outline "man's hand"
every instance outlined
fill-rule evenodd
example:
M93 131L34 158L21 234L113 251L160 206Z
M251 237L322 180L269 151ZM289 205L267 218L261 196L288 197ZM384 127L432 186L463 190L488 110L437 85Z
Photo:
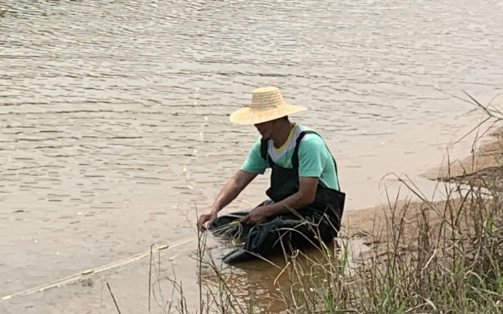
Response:
M258 175L255 173L250 173L243 170L238 170L235 174L226 184L222 189L212 205L209 210L200 216L197 223L197 227L200 232L203 232L208 228L205 226L206 222L208 227L217 219L217 213L226 206L239 195L239 193Z
M211 210L207 212L202 214L199 218L197 224L198 230L201 232L203 232L207 230L207 228L205 225L206 222L208 227L217 219L217 213Z
M250 213L241 220L241 223L246 224L254 224L252 225L258 224L265 220L268 217L267 212L267 206L260 206L255 208L250 212Z

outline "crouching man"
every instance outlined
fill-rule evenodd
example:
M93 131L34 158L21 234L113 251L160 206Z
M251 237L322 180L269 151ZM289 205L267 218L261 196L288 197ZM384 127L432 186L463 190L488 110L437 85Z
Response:
M237 124L254 125L261 136L252 147L246 160L242 166L221 190L210 209L199 217L197 227L202 232L209 228L216 235L223 235L239 238L244 243L243 247L235 249L223 258L224 262L231 264L250 260L258 255L264 257L279 251L289 250L323 242L327 243L333 240L339 232L345 199L345 194L340 191L336 162L320 135L303 125L292 123L288 116L308 108L286 103L278 88L270 86L256 89L253 93L251 104L231 114L230 120ZM236 198L258 174L263 174L267 168L271 168L270 186L266 192L269 199L250 211L238 212L218 217L218 213Z

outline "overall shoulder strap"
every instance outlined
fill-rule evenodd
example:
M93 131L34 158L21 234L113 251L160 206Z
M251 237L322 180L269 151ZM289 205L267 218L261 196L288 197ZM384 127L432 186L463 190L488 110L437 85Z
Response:
M303 138L306 134L314 134L320 137L323 141L327 149L331 155L333 160L335 169L337 176L337 183L339 186L339 190L340 188L340 183L339 185L338 175L337 164L334 158L325 142L317 132L310 130L305 130L307 131L302 131L299 135L296 141L296 144L292 158L292 164L294 168L294 169L298 169L299 165L298 151L299 147L300 144Z
M270 157L269 159L268 148L269 139L262 139L261 141L261 145L260 150L261 156L271 167L272 165L272 161Z
M313 131L302 131L296 140L296 144L294 150L292 158L292 161L293 169L298 169L299 165L298 152L299 146L302 140L305 135L311 133L316 133Z

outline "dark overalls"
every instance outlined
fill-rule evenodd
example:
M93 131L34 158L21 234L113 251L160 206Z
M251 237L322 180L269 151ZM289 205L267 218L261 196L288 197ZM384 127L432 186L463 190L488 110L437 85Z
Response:
M269 217L263 222L256 225L242 224L235 221L247 215L250 211L241 211L219 217L212 225L210 229L214 235L236 238L244 242L244 246L234 250L224 257L223 261L229 264L251 260L256 255L265 256L308 246L317 243L321 240L325 243L332 241L337 235L340 229L345 200L345 194L337 190L325 187L318 183L315 200L311 204L292 212ZM272 161L268 153L268 140L262 140L261 147L261 155L269 164L272 169L270 187L266 192L271 201L278 202L296 193L299 188L299 179L298 170L299 166L298 151L302 138L307 134L319 135L313 131L303 131L297 139L292 158L292 169L280 167ZM334 164L337 172L337 167L334 159Z

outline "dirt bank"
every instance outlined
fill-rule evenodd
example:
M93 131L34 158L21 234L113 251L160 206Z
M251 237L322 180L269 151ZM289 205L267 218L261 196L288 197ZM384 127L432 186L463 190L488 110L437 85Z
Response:
M428 170L422 175L427 179L438 182L438 190L447 200L436 201L412 199L401 200L396 202L392 199L386 204L364 209L345 212L342 231L343 237L364 239L364 243L371 247L379 247L379 250L385 250L390 241L389 236L390 232L400 227L403 238L399 240L403 243L408 243L412 240L417 238L421 224L426 220L434 226L445 220L452 210L459 207L467 190L471 186L484 189L499 191L503 190L503 127L494 128L489 134L480 140L480 148L474 151L472 155L461 159L448 161L437 167ZM454 185L447 186L448 182ZM419 195L421 191L415 190ZM406 185L405 189L410 191ZM389 197L394 198L395 194Z

